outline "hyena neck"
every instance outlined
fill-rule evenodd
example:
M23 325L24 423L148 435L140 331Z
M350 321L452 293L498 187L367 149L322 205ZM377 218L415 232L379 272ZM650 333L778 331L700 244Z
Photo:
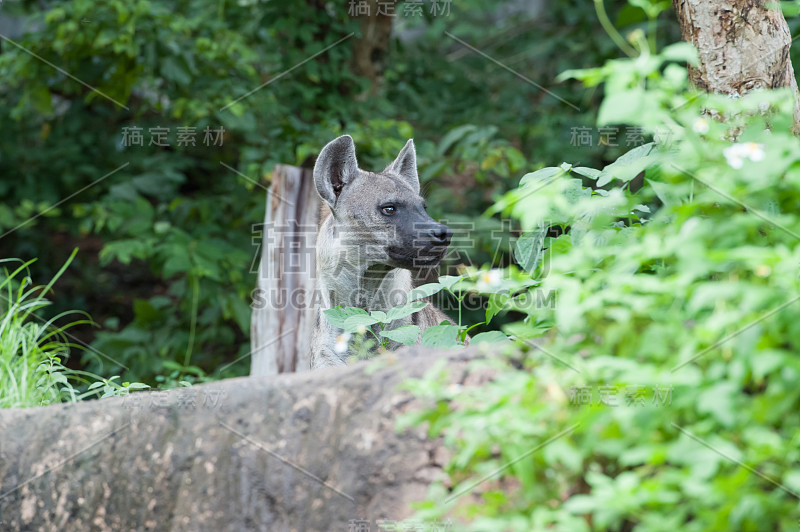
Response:
M328 308L339 306L346 307L356 307L368 310L386 311L405 302L406 295L412 288L412 276L410 271L377 264L368 266L357 261L348 260L348 255L338 244L334 236L333 228L326 222L320 230L320 244L317 249L317 271L320 289L324 302Z

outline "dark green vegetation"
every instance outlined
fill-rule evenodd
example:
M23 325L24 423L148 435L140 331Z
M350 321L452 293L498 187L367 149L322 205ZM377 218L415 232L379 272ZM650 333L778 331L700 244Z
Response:
M431 434L442 434L456 453L449 468L456 490L434 486L421 512L432 519L451 509L480 530L795 530L798 520L800 405L800 299L800 144L790 133L791 93L756 93L739 101L698 95L689 88L684 65L694 57L691 47L676 45L678 34L666 5L637 1L608 13L637 57L623 60L590 3L545 4L540 13L514 14L512 2L453 1L450 16L398 17L394 28L407 38L391 41L382 84L354 73L350 39L278 78L283 72L361 28L345 5L286 2L71 2L55 3L42 14L19 12L37 30L16 40L22 45L102 91L106 99L5 41L0 56L0 235L1 256L31 259L34 279L52 279L76 245L81 250L54 289L55 312L73 308L88 311L101 328L73 327L70 331L128 367L127 371L89 350L66 361L73 368L158 386L246 374L246 360L220 374L216 368L248 352L249 294L254 285L251 226L263 220L264 191L253 182L267 183L274 163L304 164L327 141L344 131L354 136L364 168L381 169L412 135L416 141L431 214L450 223L475 222L474 241L460 248L475 267L456 271L431 290L481 292L490 303L485 311L464 311L460 324L490 323L469 334L501 329L484 340L513 338L526 352L485 362L498 372L493 382L477 387L440 387L437 373L408 385L431 400L432 410L413 414L407 422L430 422ZM334 315L351 329L383 321L381 316ZM458 329L444 326L428 344L457 344ZM479 500L452 498L495 471L494 483L476 487ZM144 146L124 146L123 128L142 127ZM525 75L532 85L455 40L460 39ZM178 146L178 127L196 127L196 146ZM149 144L155 127L169 128L168 148ZM225 130L220 146L204 143L206 128ZM65 354L42 345L43 360ZM598 143L601 127L621 127ZM271 80L270 84L228 107L231 102ZM93 184L54 209L48 207ZM724 123L702 113L711 108Z

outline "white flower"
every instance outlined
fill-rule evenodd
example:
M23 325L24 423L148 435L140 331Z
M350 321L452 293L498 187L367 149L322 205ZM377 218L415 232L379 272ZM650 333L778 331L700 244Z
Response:
M338 354L342 354L348 351L348 343L351 337L351 333L343 333L338 336L335 344L333 350Z
M482 273L478 276L477 289L481 292L492 292L498 288L499 288L502 282L502 272L496 268Z
M693 125L693 129L696 133L700 134L704 134L708 133L709 129L710 129L708 121L704 118L700 117L694 121Z
M729 166L735 169L740 169L743 165L743 160L739 150L737 149L737 145L733 145L723 150L723 155L724 155Z
M366 333L367 330L365 325L359 325L356 330L357 333L362 335Z
M765 155L763 148L763 144L752 142L747 142L744 146L743 150L747 155L751 161L757 162L763 160Z
M751 142L745 143L736 143L724 149L723 153L729 166L735 169L740 169L743 165L744 160L747 159L754 162L758 162L764 159L765 155L763 144Z

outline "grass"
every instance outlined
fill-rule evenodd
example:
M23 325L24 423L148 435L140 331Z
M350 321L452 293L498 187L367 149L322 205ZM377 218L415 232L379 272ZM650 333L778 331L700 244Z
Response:
M0 259L0 367L0 408L18 408L40 406L63 402L74 402L93 396L127 395L131 389L147 388L143 383L115 383L119 376L105 379L88 372L66 368L61 362L69 357L71 349L81 349L80 345L69 342L67 330L78 325L94 323L86 313L78 311L66 311L46 320L36 313L52 303L46 298L56 281L63 275L77 253L76 248L66 262L46 286L36 286L33 282L28 268L36 259L25 262L18 259ZM76 316L80 317L64 325L56 325L56 321L67 316Z

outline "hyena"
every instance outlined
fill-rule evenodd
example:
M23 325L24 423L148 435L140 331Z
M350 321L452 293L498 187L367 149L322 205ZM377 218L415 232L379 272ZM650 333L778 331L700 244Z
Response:
M315 328L312 340L311 367L315 368L344 365L351 352L337 353L334 347L342 331L329 323L321 311L338 306L384 311L405 303L408 292L414 288L415 279L439 264L449 245L452 233L446 225L436 222L427 214L425 200L421 197L413 139L409 140L393 162L381 172L375 173L359 169L353 140L348 134L334 139L324 147L316 162L313 174L316 190L323 201L317 243L317 280L322 302L315 310ZM414 323L422 330L450 319L441 311L429 304L423 310L403 319L396 320L386 327L390 329ZM389 340L388 349L397 349L401 345Z

